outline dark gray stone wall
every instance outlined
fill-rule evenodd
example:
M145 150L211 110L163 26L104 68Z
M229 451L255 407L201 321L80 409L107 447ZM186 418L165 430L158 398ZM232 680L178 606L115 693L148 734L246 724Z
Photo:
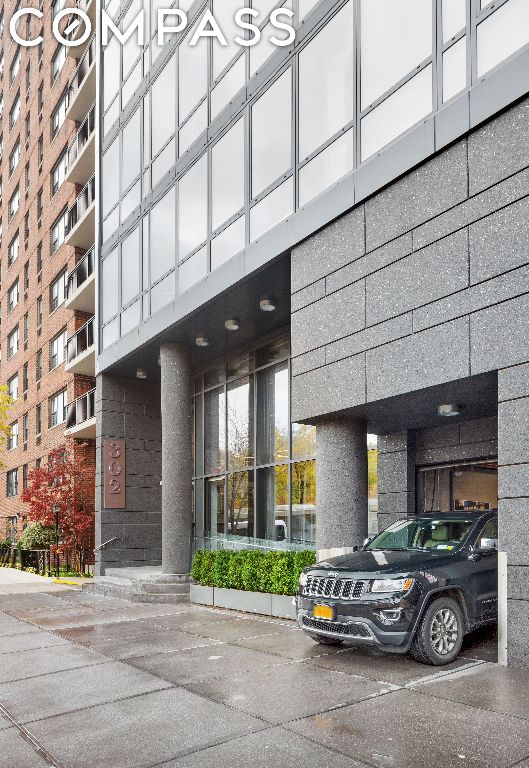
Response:
M529 364L502 369L499 373L499 518L501 547L507 554L507 613L508 617L507 642L509 663L529 665L529 550L528 546L529 502Z
M161 471L162 467L160 401L160 384L104 374L97 376L96 391L96 409L97 431L96 456L96 547L117 536L117 540L96 553L96 574L103 575L106 568L148 565L159 565L161 561ZM104 508L102 470L103 442L105 438L125 439L127 468L126 481L126 510L108 510Z
M529 361L529 336L527 328L529 301L529 100L523 100L292 249L292 396L294 420L314 420L362 404Z

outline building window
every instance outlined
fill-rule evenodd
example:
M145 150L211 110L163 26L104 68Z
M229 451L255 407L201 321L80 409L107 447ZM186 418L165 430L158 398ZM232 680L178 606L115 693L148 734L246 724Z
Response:
M10 221L16 214L19 208L20 200L20 195L19 186L17 186L13 194L10 199L8 212L9 216Z
M26 312L23 319L23 334L24 342L27 343L29 339L29 313Z
M229 360L197 378L194 402L195 443L195 507L204 520L204 531L197 531L199 539L196 545L219 546L224 541L274 546L273 542L286 542L300 546L314 546L316 513L315 494L315 429L309 426L290 424L288 339L281 339L267 346Z
M52 173L51 192L53 196L56 193L64 181L65 179L67 167L67 150L65 149L57 162L52 169Z
M8 393L12 400L18 400L19 389L18 378L18 374L13 375L8 381Z
M39 166L43 164L42 163L44 158L44 138L42 134L41 134L38 141L38 162Z
M50 370L52 370L65 361L65 353L67 338L67 330L63 329L60 334L59 334L52 339L50 343Z
M24 176L24 183L26 195L29 191L30 181L30 166L29 162L25 165Z
M37 197L37 221L40 222L42 218L43 208L43 190L42 188L38 190Z
M24 464L22 468L23 490L26 490L28 486L29 482L29 466L28 464Z
M36 325L38 329L42 326L43 312L43 303L42 296L41 296L37 298L36 309Z
M20 63L21 59L20 52L20 48L18 48L13 59L10 66L10 84L12 84L16 78L19 72L20 68Z
M30 266L29 261L25 263L24 268L24 290L27 290L29 287L29 272Z
M17 305L19 301L19 282L18 277L10 288L8 292L8 313L10 313Z
M66 296L67 282L67 270L64 270L52 283L50 287L50 314L56 310L65 300Z
M30 118L30 113L29 111L26 115L25 122L25 138L27 144L29 142L30 134L31 119Z
M28 210L24 216L24 238L27 245L27 242L29 238L29 229L30 231L29 222L29 212Z
M20 142L18 139L10 155L9 160L9 172L11 176L19 164L20 157Z
M25 72L25 78L26 92L29 92L31 81L31 66L29 61L28 63Z
M7 441L7 451L12 450L18 448L19 426L18 420L10 425L10 429Z
M9 114L9 124L10 130L13 128L19 116L20 112L20 92L18 91L16 95Z
M25 361L23 368L23 392L27 392L29 388L29 363Z
M38 246L37 247L37 275L41 274L42 270L42 242L39 242Z
M44 86L43 82L41 82L38 89L38 110L39 114L41 114L43 110L44 102Z
M26 412L23 416L23 444L27 444L29 437L29 414Z
M18 257L19 253L19 233L17 233L9 245L8 250L8 267L10 267Z
M6 494L8 498L14 497L18 495L18 469L11 469L6 474Z
M65 422L67 413L67 390L65 389L50 398L50 428L52 428L64 422Z
M65 90L59 100L52 114L51 127L51 135L53 139L61 127L64 122L67 108L67 94Z
M41 435L42 431L42 405L38 404L36 408L36 425L35 423L36 431L36 436L37 436Z
M66 49L64 45L59 45L54 54L52 60L52 82L56 79L60 72L65 62L66 58Z
M8 360L12 358L18 351L19 347L19 330L18 326L8 335L8 352L7 356Z
M60 215L54 223L51 232L51 241L52 253L55 253L64 241L68 214L67 208L64 208Z

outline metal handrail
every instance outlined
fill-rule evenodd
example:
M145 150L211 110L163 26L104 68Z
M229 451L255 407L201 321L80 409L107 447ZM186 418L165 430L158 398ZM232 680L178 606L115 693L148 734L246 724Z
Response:
M81 153L83 148L88 142L95 130L95 101L89 112L84 120L81 124L73 139L68 146L67 157L67 162L69 168Z
M95 32L88 45L86 50L81 58L77 67L68 85L67 94L67 104L69 106L83 82L90 68L96 57L96 36Z
M65 230L67 234L73 229L93 203L95 199L95 174L87 183L80 193L71 207L68 211L67 220Z
M82 285L94 274L95 268L95 247L93 247L88 251L87 251L69 274L67 280L67 298L72 296L78 289Z
M66 424L67 429L77 426L87 421L95 416L95 388L93 388L68 405Z
M94 345L94 317L92 317L72 336L67 341L67 362L70 363L77 357Z
M102 549L114 541L118 540L119 537L114 537L109 540L94 548L93 553L94 551L94 554L98 551Z

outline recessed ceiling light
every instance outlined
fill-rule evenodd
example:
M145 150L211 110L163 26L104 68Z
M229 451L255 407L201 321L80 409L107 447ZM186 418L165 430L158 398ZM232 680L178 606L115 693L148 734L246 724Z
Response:
M442 417L454 417L460 415L461 411L461 406L454 404L443 404L438 406L438 415Z
M196 335L195 342L196 346L201 347L208 347L210 342L208 338L207 337L202 335L198 335L197 337Z
M143 380L147 379L147 372L142 368L138 368L136 372L136 377L139 379Z
M238 331L240 327L240 322L238 318L234 317L225 321L224 325L226 330L229 331Z
M273 299L269 298L262 298L260 301L260 309L265 312L272 312L276 310L276 305Z

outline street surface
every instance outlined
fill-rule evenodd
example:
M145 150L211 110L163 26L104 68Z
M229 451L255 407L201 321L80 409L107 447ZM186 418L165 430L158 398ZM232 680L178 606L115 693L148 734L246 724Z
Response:
M369 766L398 768L505 767L529 768L529 672L495 666L495 633L484 631L466 641L461 658L443 670L417 664L407 657L387 656L365 650L339 650L314 644L293 623L192 606L142 605L61 588L62 592L0 595L0 768L203 768L359 768Z

